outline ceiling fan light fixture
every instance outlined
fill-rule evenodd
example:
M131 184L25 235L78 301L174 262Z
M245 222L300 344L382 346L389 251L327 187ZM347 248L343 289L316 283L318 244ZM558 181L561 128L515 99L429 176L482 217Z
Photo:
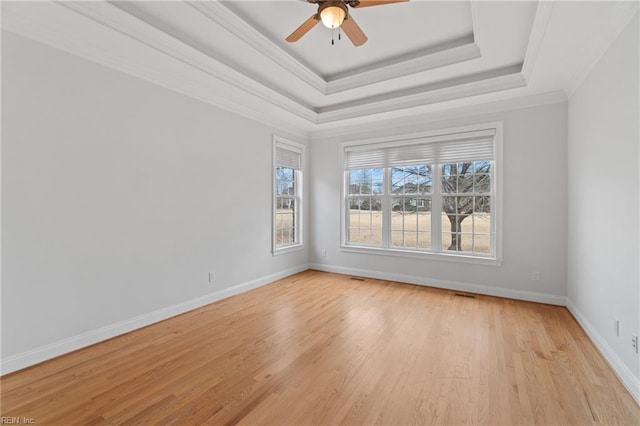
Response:
M331 29L340 27L342 24L346 16L346 7L344 3L340 1L341 2L332 2L328 3L326 7L323 7L320 11L320 17L322 22L324 26Z
M317 11L284 39L288 42L296 42L313 28L321 21L323 25L332 30L332 44L334 44L333 36L336 28L341 28L338 32L338 38L339 40L342 32L350 39L354 46L361 46L367 41L367 37L355 21L349 12L349 8L356 8L382 5L407 2L411 0L307 0L307 2L318 5Z

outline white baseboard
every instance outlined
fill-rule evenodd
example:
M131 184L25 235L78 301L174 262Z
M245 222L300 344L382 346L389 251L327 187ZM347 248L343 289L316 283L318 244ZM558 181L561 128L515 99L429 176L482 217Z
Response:
M227 288L193 299L126 320L99 328L94 330L2 359L0 366L0 374L4 375L88 346L169 318L187 312L228 297L249 291L294 274L308 269L308 265L304 264L297 267L285 270Z
M309 264L309 268L321 271L360 276L427 286L467 292L541 303L565 306L565 296L517 290L446 280L433 279L426 277L384 272L371 270L346 267L322 264Z
M566 303L567 308L586 333L605 359L613 369L615 373L639 405L640 405L640 379L634 376L630 369L626 366L613 349L596 330L578 308L567 298Z

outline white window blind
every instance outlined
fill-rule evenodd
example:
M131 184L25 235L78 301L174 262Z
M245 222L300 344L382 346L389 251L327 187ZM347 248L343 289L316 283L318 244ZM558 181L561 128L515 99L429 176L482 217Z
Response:
M276 166L286 167L291 168L297 170L301 170L301 160L302 154L296 149L283 144L276 144Z
M415 164L439 164L472 161L490 161L494 159L494 130L469 132L407 140L389 143L362 145L345 147L345 166L347 170L367 168L397 167Z

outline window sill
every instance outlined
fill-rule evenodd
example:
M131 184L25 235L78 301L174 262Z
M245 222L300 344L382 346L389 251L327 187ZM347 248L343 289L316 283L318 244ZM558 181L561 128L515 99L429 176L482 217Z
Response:
M429 260L442 261L482 265L487 266L501 266L502 262L501 259L486 257L482 257L470 256L462 254L435 253L429 252L421 252L409 250L368 247L340 245L340 250L344 252L390 256Z
M300 244L291 245L274 249L272 251L272 255L275 256L286 254L303 250L304 249L304 245L300 243Z

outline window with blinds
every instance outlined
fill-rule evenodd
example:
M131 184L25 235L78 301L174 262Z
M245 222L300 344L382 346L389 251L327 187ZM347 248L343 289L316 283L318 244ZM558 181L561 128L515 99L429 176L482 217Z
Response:
M286 249L302 245L302 218L301 214L302 184L302 169L304 146L275 137L274 142L273 181L273 253L281 252Z
M497 215L496 168L496 127L476 130L420 137L399 141L359 144L347 144L343 146L344 171L344 213L343 246L410 252L432 253L468 257L496 258L496 219Z

